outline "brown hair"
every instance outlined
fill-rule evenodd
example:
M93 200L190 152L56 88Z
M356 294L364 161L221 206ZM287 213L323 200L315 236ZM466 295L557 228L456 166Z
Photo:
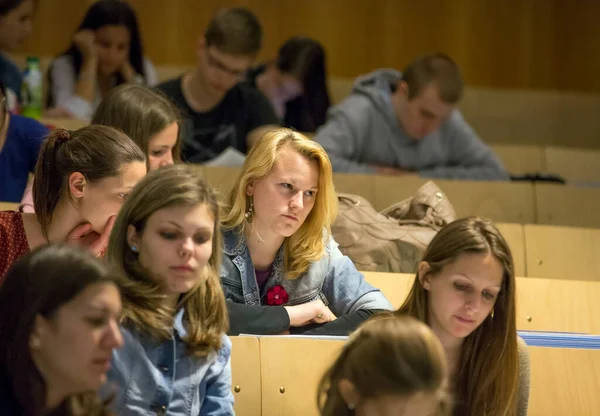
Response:
M43 235L47 238L48 228L52 220L52 214L62 196L68 196L68 177L75 172L79 172L91 183L110 177L118 176L123 165L134 162L146 162L146 157L139 147L125 134L110 127L95 125L91 125L75 131L69 131L62 129L56 129L49 134L42 145L34 173L33 194L34 209L42 230Z
M124 132L148 155L150 139L176 121L181 128L181 115L179 109L161 92L142 85L134 84L124 84L111 90L102 101L95 113L91 123L113 127ZM172 151L173 160L178 163L181 159L181 133L179 133L176 144Z
M439 98L446 103L453 104L457 103L461 99L464 87L464 82L460 70L457 65L450 57L445 54L439 53L433 53L419 57L410 63L404 70L402 75L402 79L408 86L408 99L410 100L420 95L423 89L432 83L436 85L438 90Z
M348 408L339 389L340 380L345 379L351 382L362 399L374 399L389 395L409 397L421 393L431 394L437 402L436 416L447 416L450 411L450 401L446 390L447 378L446 360L442 346L433 332L424 324L413 318L407 317L394 317L388 313L371 319L361 326L350 338L337 359L324 375L319 384L317 398L318 407L322 416L349 416L353 414Z
M262 47L262 38L263 36L261 24L255 15L249 10L244 8L221 9L211 20L205 33L205 39L208 46L213 45L220 51L231 55L255 57Z
M38 314L50 320L62 306L70 301L90 285L102 283L116 283L118 277L106 264L87 252L73 247L59 244L51 244L39 247L16 262L8 272L0 289L0 379L3 388L10 389L26 415L38 415L45 414L47 385L32 359L29 342ZM70 396L50 414L63 415L107 415L106 403L101 403L95 391Z
M171 165L149 173L138 183L121 208L110 236L107 260L124 276L121 285L123 292L123 324L148 334L157 340L170 339L174 312L164 307L164 297L151 271L145 269L140 265L137 254L132 251L127 242L127 228L132 224L138 233L143 233L148 219L155 211L174 206L195 206L199 204L206 204L214 218L215 223L213 231L212 254L204 271L204 275L197 287L180 297L176 309L184 308L185 312L184 320L188 336L185 341L190 353L200 356L205 356L210 352L221 348L222 336L228 329L228 318L223 291L220 284L221 246L221 236L219 224L219 208L215 193L203 180L198 168L191 165Z
M285 239L284 246L284 262L286 278L291 279L298 278L308 270L310 264L322 258L327 240L324 236L324 232L328 238L331 234L331 225L334 221L338 212L338 204L332 178L332 166L325 150L316 142L299 133L287 128L276 128L265 133L254 145L246 157L243 168L230 193L222 224L223 228L227 230L237 230L242 236L246 227L245 214L250 199L246 196L247 185L263 178L270 173L282 149L288 147L310 160L316 161L319 167L318 190L313 208L300 228L291 236Z
M468 253L490 253L501 263L504 273L501 289L495 302L492 314L463 341L455 384L456 416L515 415L517 405L518 363L515 300L515 278L512 254L507 243L499 231L490 221L476 217L466 217L453 222L443 228L434 238L426 249L422 261L427 262L430 267L428 274L434 278L445 266L454 262L460 255ZM429 312L428 293L421 284L423 277L417 273L414 283L404 303L396 313L415 317L425 323L429 323Z

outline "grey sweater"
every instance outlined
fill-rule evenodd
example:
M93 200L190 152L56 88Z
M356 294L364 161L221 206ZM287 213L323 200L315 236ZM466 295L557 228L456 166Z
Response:
M449 119L442 124L438 130L419 140L411 139L403 129L395 115L391 101L391 84L397 83L401 79L402 73L391 69L380 69L370 74L360 77L356 81L351 95L329 111L327 123L318 130L315 138L326 150L331 160L335 172L375 173L374 165L394 167L418 172L422 177L457 179L486 180L508 180L509 176L498 158L487 145L480 140L474 131L466 122L458 110L454 110Z

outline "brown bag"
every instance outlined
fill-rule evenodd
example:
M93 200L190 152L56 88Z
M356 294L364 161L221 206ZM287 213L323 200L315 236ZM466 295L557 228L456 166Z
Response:
M409 273L415 272L424 250L435 235L442 227L456 219L456 214L453 207L445 195L437 185L429 181L418 190L414 196L391 206L379 213L372 206L367 200L357 195L345 194L338 194L340 208L338 216L332 227L333 237L339 245L340 250L351 259L359 270L369 271Z

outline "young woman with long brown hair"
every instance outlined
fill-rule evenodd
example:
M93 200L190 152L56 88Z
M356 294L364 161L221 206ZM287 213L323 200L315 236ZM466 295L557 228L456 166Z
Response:
M225 334L228 324L225 300L219 281L219 271L221 264L221 236L219 228L219 211L216 196L205 183L195 167L183 165L172 165L149 173L138 185L125 203L117 219L110 239L107 259L122 274L123 308L122 329L126 347L114 352L109 378L118 387L114 410L120 415L167 414L175 416L192 415L233 415L233 397L231 391L230 341Z
M499 231L490 221L475 217L470 217L457 220L443 228L430 243L419 266L414 283L407 298L396 314L412 316L428 324L441 341L447 358L455 403L455 416L503 416L526 415L529 391L529 359L525 343L517 335L516 329L514 264L509 246Z

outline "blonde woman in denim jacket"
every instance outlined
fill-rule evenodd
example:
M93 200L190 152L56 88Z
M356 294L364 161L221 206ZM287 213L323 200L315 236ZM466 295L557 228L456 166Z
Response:
M331 164L324 150L317 143L294 131L284 128L271 130L259 139L247 156L243 169L230 195L222 223L225 254L221 271L221 283L226 297L230 320L230 334L245 333L263 334L296 333L331 335L346 335L370 316L382 310L389 310L393 307L380 291L367 283L348 257L344 256L331 236L331 226L337 214L337 199L333 185Z

